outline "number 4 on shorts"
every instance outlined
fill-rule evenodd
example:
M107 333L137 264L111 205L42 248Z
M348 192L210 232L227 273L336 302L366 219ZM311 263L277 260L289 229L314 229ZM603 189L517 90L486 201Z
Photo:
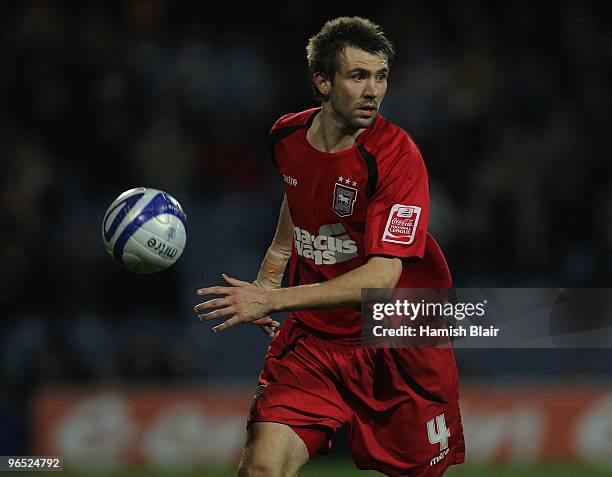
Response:
M448 448L448 439L450 436L450 430L446 427L445 418L444 414L440 414L434 419L429 420L427 423L428 439L431 444L440 444L440 452Z

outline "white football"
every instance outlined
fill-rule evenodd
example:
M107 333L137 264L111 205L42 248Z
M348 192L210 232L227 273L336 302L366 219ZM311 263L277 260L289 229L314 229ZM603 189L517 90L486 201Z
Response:
M106 211L102 225L102 239L107 252L114 261L129 271L139 273L155 273L166 269L176 262L182 254L186 243L188 229L187 218L179 202L166 192L151 188L139 187L124 192L116 198Z

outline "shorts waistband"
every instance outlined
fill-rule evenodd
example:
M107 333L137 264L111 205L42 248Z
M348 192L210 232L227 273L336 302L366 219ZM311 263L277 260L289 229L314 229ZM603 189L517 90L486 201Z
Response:
M361 334L345 335L341 335L330 333L326 333L316 329L314 329L306 325L302 322L294 315L291 315L286 319L294 321L295 327L304 331L310 335L330 345L345 348L356 348L361 347Z

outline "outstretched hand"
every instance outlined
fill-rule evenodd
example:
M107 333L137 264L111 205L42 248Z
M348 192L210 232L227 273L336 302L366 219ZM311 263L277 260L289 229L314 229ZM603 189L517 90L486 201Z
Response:
M211 330L215 333L224 331L236 325L248 322L260 326L267 335L272 337L280 323L268 316L270 309L268 298L269 292L250 283L232 278L222 273L223 280L230 286L216 286L200 289L195 293L199 296L217 295L221 297L211 299L197 305L194 309L200 321L207 321L220 318L230 318L215 327Z

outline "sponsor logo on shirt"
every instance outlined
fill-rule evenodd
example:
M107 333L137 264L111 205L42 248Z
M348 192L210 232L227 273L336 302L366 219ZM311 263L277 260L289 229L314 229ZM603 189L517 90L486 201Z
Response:
M421 207L409 205L395 204L391 209L383 235L383 241L409 245L414 241L415 235L421 211Z
M305 230L297 226L294 227L294 241L297 253L300 256L307 259L313 260L316 265L328 265L345 262L358 256L356 242L349 237L343 224L338 223L336 224L326 224L320 227L317 235L312 234Z

